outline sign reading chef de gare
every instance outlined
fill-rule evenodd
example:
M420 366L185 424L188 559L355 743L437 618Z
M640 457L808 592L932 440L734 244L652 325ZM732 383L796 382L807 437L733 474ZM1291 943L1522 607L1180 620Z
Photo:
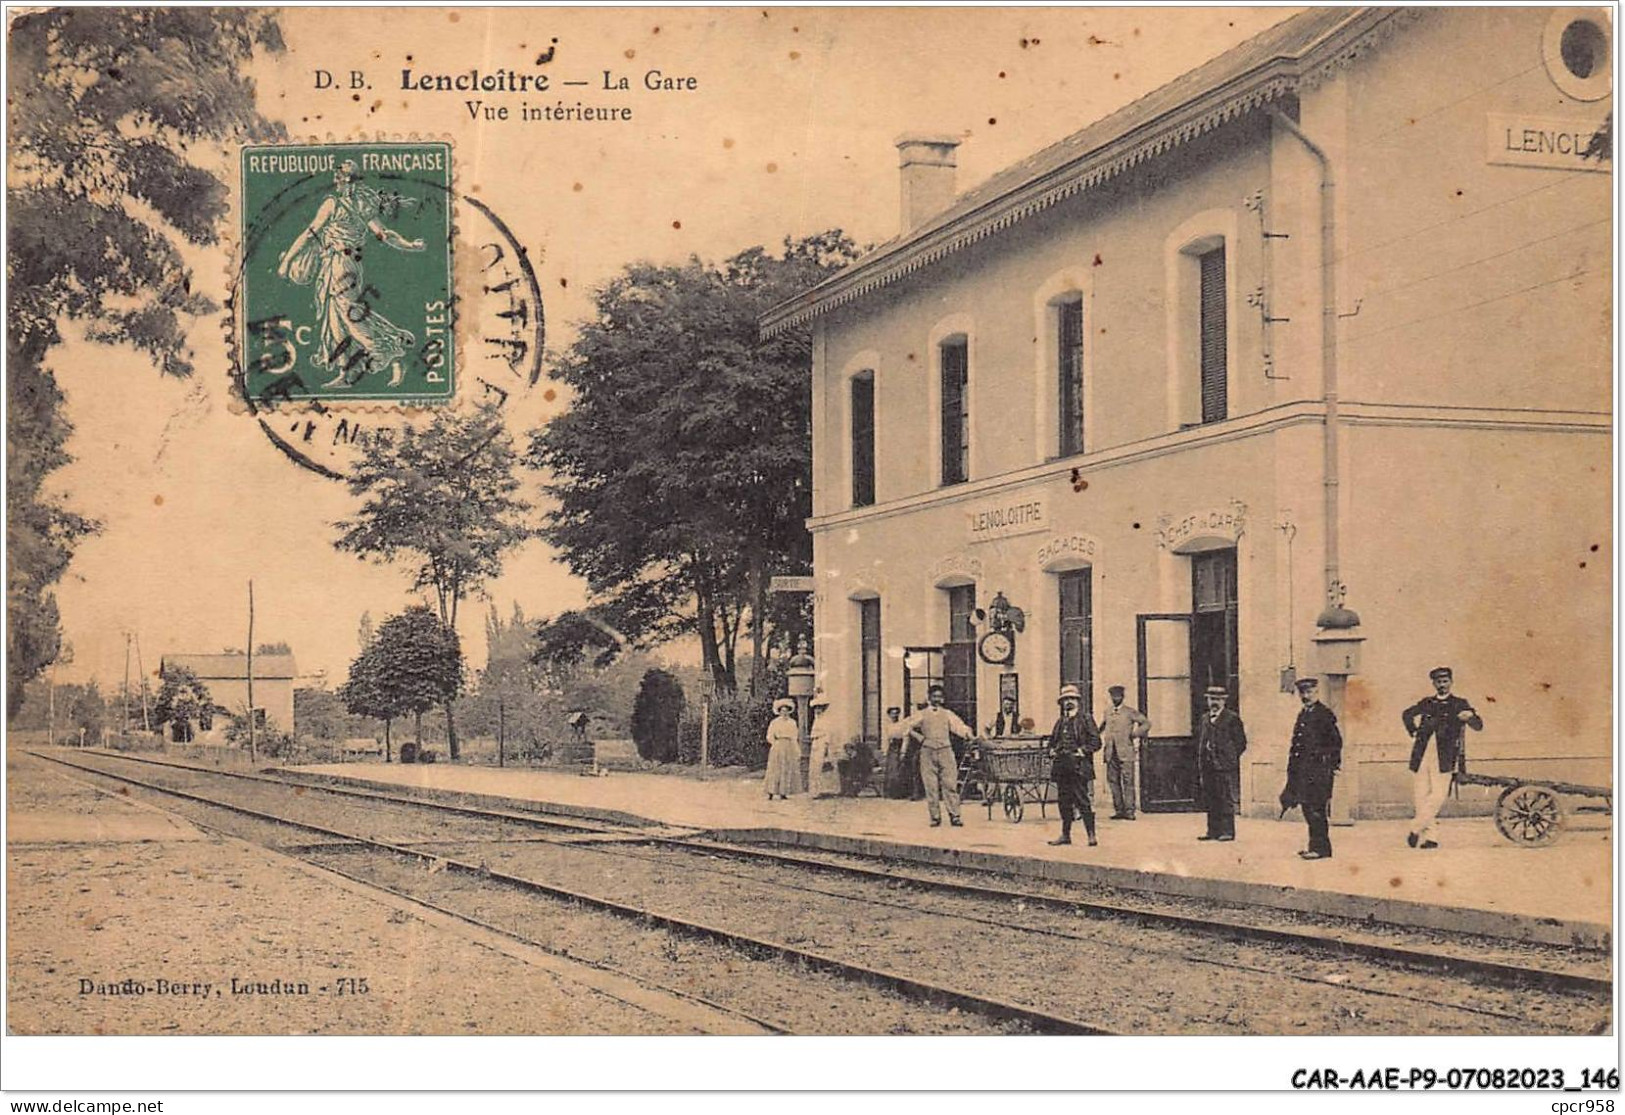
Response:
M1608 171L1612 164L1591 148L1601 122L1492 113L1488 115L1487 161L1493 164L1571 170Z
M973 543L1043 531L1049 527L1046 502L1040 497L1025 496L982 505L966 512L969 542Z

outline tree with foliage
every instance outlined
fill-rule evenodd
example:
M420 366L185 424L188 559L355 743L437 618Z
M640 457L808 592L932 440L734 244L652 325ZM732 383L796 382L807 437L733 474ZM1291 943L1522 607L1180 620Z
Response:
M422 745L422 715L436 705L449 706L463 688L463 661L457 634L425 605L415 605L381 623L373 643L352 665L348 680L338 693L351 712L388 721L403 715L414 715L417 744Z
M597 597L596 614L637 642L654 642L684 634L697 635L705 667L723 692L735 691L737 643L748 626L758 690L772 607L768 584L772 575L810 572L811 543L803 523L810 510L810 333L793 329L764 340L756 324L764 310L810 287L855 259L858 251L843 233L832 231L785 243L780 257L755 247L714 267L695 258L680 266L631 265L596 293L594 319L585 322L555 372L573 391L572 407L532 434L526 462L549 475L549 492L558 502L543 533Z
M328 742L340 740L351 735L349 720L342 702L336 693L324 687L301 687L293 690L294 723L298 726L301 735Z
M561 719L558 690L550 686L547 671L532 660L532 645L535 626L516 601L506 619L493 603L485 617L486 665L479 673L472 694L458 703L458 715L470 732L489 737L501 735L508 758L528 757L544 750L550 741L547 721Z
M542 620L534 627L531 660L546 670L555 683L567 672L585 663L599 669L608 666L626 649L627 641L616 629L595 616L591 608L584 611L569 610L555 618Z
M381 721L384 725L385 762L392 761L392 721L405 713L399 694L388 682L386 665L373 639L350 665L346 682L337 690L337 697L351 714Z
M685 696L681 685L673 675L665 670L654 668L645 672L632 708L631 731L640 756L656 762L672 762L678 757L680 725L685 704Z
M355 517L336 524L341 533L336 548L382 564L402 560L415 563L413 589L433 591L441 622L455 633L460 602L500 573L505 554L532 535L523 521L531 506L520 496L513 443L496 408L486 407L467 414L444 410L423 431L407 427L376 432L368 441L348 482L351 493L363 502ZM448 744L453 761L460 757L452 707L447 703Z
M69 723L75 731L81 733L81 738L88 742L99 742L107 720L107 705L96 681L93 680L77 689L69 704Z
M60 646L59 616L52 588L66 569L77 541L96 528L45 490L46 477L70 461L65 448L72 427L63 413L63 395L46 361L68 321L81 323L92 341L130 345L147 355L165 375L186 376L194 369L185 331L190 321L217 308L196 291L180 245L213 246L228 209L226 183L187 158L198 142L276 136L256 111L247 65L255 51L284 49L273 12L260 9L57 7L19 14L9 22L7 225L7 636L8 716L16 711L26 681L41 674Z
M214 708L213 700L207 688L191 668L166 663L161 672L162 684L152 711L152 722L158 725L170 725L172 738L178 743L190 743L194 737L194 724L207 725L212 719Z

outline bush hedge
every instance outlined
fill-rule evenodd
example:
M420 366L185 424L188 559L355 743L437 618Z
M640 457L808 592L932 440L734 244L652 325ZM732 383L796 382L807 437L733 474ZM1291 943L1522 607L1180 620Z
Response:
M771 700L734 697L713 700L709 714L709 761L712 766L744 766L752 769L765 767L767 755L766 729L773 717ZM679 761L686 763L699 762L701 722L697 710L692 710L682 723Z

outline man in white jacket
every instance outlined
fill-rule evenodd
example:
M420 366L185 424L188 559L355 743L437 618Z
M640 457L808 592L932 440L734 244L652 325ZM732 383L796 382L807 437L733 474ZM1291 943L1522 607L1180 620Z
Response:
M958 787L958 767L952 746L953 735L957 735L966 740L973 738L974 733L954 712L944 707L945 691L941 685L932 685L928 691L928 705L906 721L910 733L921 740L920 769L931 826L938 827L942 823L939 801L946 803L951 826L962 827Z

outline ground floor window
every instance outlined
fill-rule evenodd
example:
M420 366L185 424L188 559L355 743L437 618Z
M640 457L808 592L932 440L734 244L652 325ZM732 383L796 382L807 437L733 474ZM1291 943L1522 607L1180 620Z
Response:
M939 647L911 647L905 649L903 683L904 713L910 715L926 704L929 686L943 683L943 649Z
M880 740L882 708L880 606L879 598L858 601L860 613L860 656L862 679L862 733L865 739L876 741Z
M1083 569L1059 574L1060 685L1076 685L1082 696L1082 707L1085 714L1092 715L1092 569Z
M971 584L947 588L949 611L949 642L943 649L943 668L944 704L970 726L977 726L976 665L976 585Z
M1192 643L1191 653L1194 690L1198 696L1207 686L1218 685L1229 690L1229 708L1240 712L1237 569L1236 550L1220 549L1192 556L1193 608L1191 633Z

